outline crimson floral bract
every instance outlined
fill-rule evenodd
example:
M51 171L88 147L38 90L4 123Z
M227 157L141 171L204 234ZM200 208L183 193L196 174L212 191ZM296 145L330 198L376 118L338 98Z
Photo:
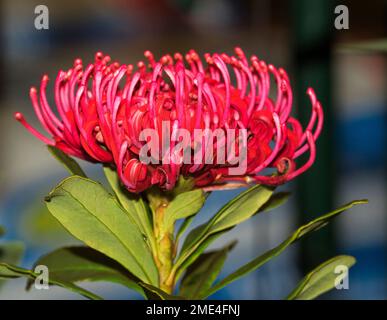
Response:
M315 142L321 132L323 123L323 111L312 88L307 90L312 106L311 118L304 131L298 120L290 115L293 102L292 90L287 73L253 56L248 59L240 48L235 48L236 57L225 54L204 54L205 66L196 51L191 50L183 57L180 53L163 55L157 62L150 51L144 52L148 62L139 61L136 69L131 65L122 65L117 62L110 63L110 57L98 52L95 57L95 62L84 67L81 59L76 59L73 67L66 71L60 70L56 79L54 91L57 116L47 99L46 92L49 79L47 75L43 76L39 91L33 86L30 91L31 101L38 119L51 138L45 136L28 124L20 112L14 116L33 134L45 143L56 147L70 155L94 162L109 163L114 165L123 184L132 192L140 192L155 184L168 191L174 187L180 175L193 177L196 186L208 190L246 185L253 182L270 185L278 185L290 180L307 170L315 160ZM227 170L232 164L184 164L144 164L139 159L139 151L144 142L139 140L140 131L147 128L160 130L162 121L170 120L175 128L185 128L191 132L195 129L242 128L248 131L247 154L247 170L245 176L229 176ZM311 154L306 163L297 167L294 160L307 151ZM275 168L278 173L268 175L261 174L267 168ZM277 84L271 91L271 79ZM270 94L276 97L271 100Z

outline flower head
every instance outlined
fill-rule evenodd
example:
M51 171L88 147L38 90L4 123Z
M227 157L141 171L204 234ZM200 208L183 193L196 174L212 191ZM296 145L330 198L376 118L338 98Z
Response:
M321 105L312 89L307 90L312 106L311 118L305 129L291 114L293 99L289 78L283 69L278 69L253 56L248 60L241 48L235 48L235 57L224 54L204 54L204 62L195 51L191 50L184 57L180 54L165 55L157 61L151 52L145 51L146 62L138 62L137 67L110 62L110 57L97 52L94 63L83 67L81 59L76 59L72 68L66 71L59 71L54 88L56 112L51 108L46 95L48 76L44 74L39 91L31 87L30 96L35 112L42 126L51 138L47 137L27 123L22 114L18 112L14 115L30 132L45 143L56 147L69 154L89 161L109 164L115 167L123 184L132 192L140 192L154 185L170 190L174 187L180 175L193 178L196 186L209 190L220 188L242 186L253 182L272 185L282 184L305 172L314 162L316 153L315 142L321 132L323 123L323 113ZM197 130L235 130L236 134L233 140L228 136L212 137L215 143L210 152L212 162L207 159L209 155L202 148L197 151L197 145L205 145L205 136L199 141L192 139L181 141L174 136L181 128L192 134ZM149 141L143 139L142 134L147 128L157 132L160 144L168 137L171 141L166 154L156 148L157 153L163 161L144 163L141 158L141 150ZM247 151L244 157L246 166L244 174L230 174L229 169L235 167L235 158L241 155L241 150ZM228 152L222 162L217 151L234 143L234 157ZM309 152L309 160L297 167L295 160L305 152ZM196 150L187 158L175 150L179 143L183 145L181 150ZM272 78L276 86L271 94ZM167 132L164 123L171 123Z

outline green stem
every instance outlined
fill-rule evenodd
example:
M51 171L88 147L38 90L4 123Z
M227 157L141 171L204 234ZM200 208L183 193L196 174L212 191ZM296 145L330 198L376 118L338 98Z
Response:
M174 269L174 261L176 254L178 239L175 239L174 234L174 224L166 226L165 223L165 211L171 201L173 201L178 194L192 190L194 186L192 179L187 179L180 177L178 182L174 189L170 191L163 191L157 188L152 188L147 190L146 194L153 216L153 231L156 244L153 253L154 258L159 274L159 288L169 294L173 293L176 280L176 273Z
M160 289L161 289L169 294L172 294L174 287L174 277L170 277L173 265L174 253L174 230L173 226L168 229L164 229L164 214L165 210L168 205L168 201L161 201L155 209L154 207L154 232L156 240L156 245L157 247L155 255L156 264L158 268L159 274L159 285Z

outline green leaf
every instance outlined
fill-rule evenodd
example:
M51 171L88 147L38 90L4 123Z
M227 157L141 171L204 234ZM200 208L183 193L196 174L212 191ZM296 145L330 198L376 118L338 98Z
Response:
M83 177L87 177L83 170L82 169L77 162L61 150L53 146L47 146L47 147L49 151L53 156L55 158L66 168L69 173L73 175L77 175Z
M5 234L5 230L1 225L0 227L0 237L4 235Z
M16 241L9 241L11 242L7 242L0 244L0 262L4 263L15 264L19 263L24 251L24 245L22 242ZM4 284L4 280L0 280L0 286Z
M98 183L88 179L77 176L72 176L62 181L46 198L46 203L49 210L53 215L70 233L93 249L97 250L121 264L135 276L144 282L154 284L158 284L158 273L151 253L145 239L137 226L119 204L114 196L110 194Z
M178 296L175 296L171 295L156 287L145 283L139 283L143 288L148 299L149 300L183 300L183 298Z
M212 234L204 239L196 248L179 267L177 270L176 274L175 279L179 279L183 272L185 270L193 263L194 263L199 256L203 253L205 249L219 237L227 232L229 229L223 231Z
M115 261L95 250L88 247L76 246L68 247L58 249L40 258L35 264L33 269L38 265L45 265L49 270L49 274L50 278L58 282L73 283L84 281L107 281L117 283L123 285L144 295L143 289L137 284L138 280L133 277L128 271ZM30 278L28 282L27 288L29 288L33 282Z
M279 192L272 194L272 195L268 201L260 208L256 214L260 213L261 212L268 212L273 210L281 206L286 203L290 195L290 193L288 192Z
M203 248L202 244L208 245L218 236L227 231L236 225L246 220L256 213L269 199L275 189L260 185L256 185L243 192L223 206L217 214L207 222L192 230L188 235L184 243L180 254L175 264L173 271L176 271L176 278L178 278L181 273L188 265L186 262L192 255L197 256L199 255L194 253L200 247L202 251L206 248ZM192 264L194 260L190 259Z
M185 218L181 225L180 226L176 234L175 242L178 242L181 237L186 230L190 225L195 217L196 216L190 216L186 218Z
M22 242L18 241L8 241L10 242L5 242L1 244L0 245L0 261L3 262L14 264L18 263L24 251L24 245Z
M6 263L0 262L0 278L12 279L13 278L25 277L29 279L36 279L40 275L30 270L22 268ZM66 289L82 295L87 298L94 300L101 300L102 298L89 291L75 285L71 283L57 281L49 277L49 284L59 286Z
M181 283L179 294L184 297L190 299L200 299L203 297L203 293L207 291L212 285L218 276L222 268L227 257L228 252L235 246L236 242L235 240L234 242L221 249L208 252L203 254L191 265L187 269Z
M287 239L276 247L259 256L250 262L240 268L225 278L217 284L214 287L207 291L205 297L209 296L221 289L230 283L255 270L260 267L273 258L277 256L284 251L287 247L301 238L306 235L324 226L333 218L337 216L344 211L349 209L355 205L368 203L368 200L356 200L345 205L335 210L316 219L301 227L296 231Z
M140 195L134 194L129 192L122 186L115 170L114 170L109 166L104 166L103 169L106 177L118 200L127 213L140 229L140 230L149 240L149 244L154 252L156 247L154 235L153 233L152 222L147 205L143 199Z
M187 192L193 190L195 186L195 183L193 178L185 178L184 176L180 175L176 184L174 188L170 191L168 192L170 193L173 198L181 193Z
M356 259L351 256L341 255L333 258L327 261L320 265L306 276L287 298L289 300L311 300L332 289L336 287L336 280L339 274L336 271L336 267L340 266L344 266L348 268L348 269L356 263Z
M241 198L239 196L237 201L232 200L230 204L227 205L217 213L215 217L214 222L210 228L210 232L213 233L224 230L239 224L248 219L258 211L269 199L273 193L273 189L263 186L257 186L249 189L247 193L246 191Z
M165 210L164 215L164 226L167 230L174 224L176 220L192 216L198 212L203 206L205 201L204 192L199 189L198 189L178 194L174 199L172 199L169 203Z
M176 234L175 242L178 243L179 240L183 234L190 225L196 216L192 215L184 219L183 223L180 226ZM205 197L204 202L205 202L210 194L209 192L205 192L207 193L203 193L204 199Z

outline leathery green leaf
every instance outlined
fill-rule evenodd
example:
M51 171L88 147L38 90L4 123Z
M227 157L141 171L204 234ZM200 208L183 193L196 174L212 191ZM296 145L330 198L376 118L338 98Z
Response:
M256 185L243 192L223 206L210 220L194 229L188 234L174 268L178 279L184 268L188 267L187 260L191 260L191 263L195 260L189 259L192 255L199 256L194 252L200 248L204 250L202 243L211 244L207 239L216 239L212 235L219 235L246 220L256 213L270 198L274 190L273 188L257 185Z
M121 264L135 276L144 282L152 284L158 284L158 272L148 245L145 238L133 220L122 208L115 198L104 189L101 184L85 178L77 176L72 176L62 181L46 198L46 203L49 210L58 221L74 236L92 248L102 253Z
M148 300L183 300L183 298L178 296L171 295L165 292L157 287L144 283L139 283L143 288L145 293Z
M115 261L101 253L91 248L82 246L75 246L71 247L66 247L58 249L43 256L35 263L34 267L38 265L45 265L49 270L49 276L57 282L74 283L85 281L105 281L117 283L123 285L144 295L143 289L137 284L138 280L133 277L127 270ZM28 289L32 285L33 281L31 278L28 282Z
M6 241L8 242L1 243L0 246L0 262L4 263L13 264L18 264L20 260L22 257L24 250L24 245L22 242L18 241ZM4 280L0 280L0 286L4 284Z
M347 270L351 267L356 263L356 259L354 257L345 255L341 255L333 258L325 262L320 265L306 276L287 298L289 300L311 300L327 292L336 287L340 283L336 283L337 279L343 279L338 275L345 270ZM344 274L344 276L348 276L348 274Z
M204 193L201 189L197 189L192 191L184 192L179 194L170 202L166 208L164 215L164 226L167 230L176 220L189 217L197 213L203 206L205 201Z
M10 279L14 278L25 277L28 279L36 279L40 274L34 272L30 270L22 268L6 263L0 262L0 278ZM49 284L59 286L66 289L74 292L80 294L89 299L96 300L101 300L102 298L95 294L89 291L70 283L65 282L57 281L49 277L48 278Z
M49 151L53 156L56 159L63 165L70 174L85 177L87 177L83 170L82 169L76 161L61 150L53 146L47 146L47 147Z
M319 217L304 225L298 229L287 239L276 247L259 256L253 260L229 275L213 287L206 292L205 297L209 296L221 289L230 283L253 271L257 269L281 253L290 245L300 239L306 235L315 231L328 224L330 220L334 218L343 212L347 210L356 205L368 203L368 200L355 200L329 213Z
M152 250L155 251L155 241L152 226L152 221L148 206L143 199L141 195L134 194L127 191L122 185L117 175L116 171L109 166L104 166L103 169L106 177L118 200L127 213L133 220L137 225L146 238L149 239L149 244Z
M203 295L212 285L218 276L222 268L230 250L235 246L236 242L235 241L223 248L205 253L199 256L199 258L191 265L187 269L181 282L179 294L184 297L190 299L201 299Z

